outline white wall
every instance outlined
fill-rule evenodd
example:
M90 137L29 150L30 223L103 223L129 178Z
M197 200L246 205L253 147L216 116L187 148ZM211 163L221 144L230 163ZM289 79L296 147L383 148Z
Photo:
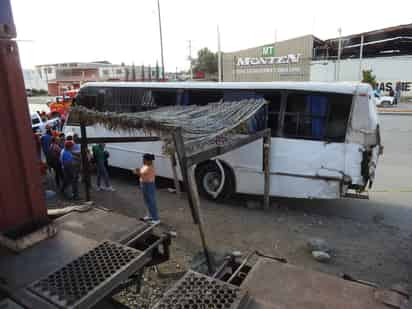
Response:
M24 69L23 72L25 87L27 89L47 90L48 90L47 84L45 80L42 80L37 70L28 69Z
M339 81L357 81L361 80L361 70L372 70L377 79L380 83L381 89L385 92L389 91L389 87L395 88L396 82L402 82L402 95L407 96L412 96L412 56L400 56L396 57L364 58L362 61L362 67L360 67L360 59L349 59L341 60L340 65ZM335 71L337 68L337 61L311 61L310 77L311 81L335 81Z

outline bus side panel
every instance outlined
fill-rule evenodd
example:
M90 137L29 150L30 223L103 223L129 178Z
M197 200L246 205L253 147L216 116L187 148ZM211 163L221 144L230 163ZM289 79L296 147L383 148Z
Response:
M354 144L336 143L328 143L321 141L304 140L300 139L272 138L271 155L271 195L276 196L326 198L337 198L342 194L340 185L345 175L350 176L354 183L358 184L363 182L361 175L362 146ZM242 147L220 157L233 167L236 176L237 192L241 193L258 194L263 194L262 146L261 140Z

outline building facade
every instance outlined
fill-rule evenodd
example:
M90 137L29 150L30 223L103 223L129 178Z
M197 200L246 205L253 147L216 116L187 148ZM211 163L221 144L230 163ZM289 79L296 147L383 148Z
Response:
M47 83L41 77L38 71L33 69L25 69L24 68L23 73L25 88L28 90L38 90L36 91L42 90L46 91L48 90Z
M233 82L238 81L255 81L259 82L278 81L358 81L362 80L362 71L369 70L375 75L381 90L386 93L397 84L401 87L402 95L406 97L412 97L412 24L392 27L323 41L312 35L308 35L288 40L229 53L222 54L223 81ZM341 44L339 51L339 40Z
M43 65L36 66L36 70L41 79L46 83L49 95L54 96L62 95L65 90L78 89L84 82L103 81L142 81L159 80L161 76L161 70L158 66L154 67L146 66L115 65L105 61L101 62L91 62L87 63L79 62L63 63Z
M313 55L313 47L320 40L312 35L309 35L300 37L244 50L222 54L223 81L231 82L238 81L306 81L310 79L310 65Z

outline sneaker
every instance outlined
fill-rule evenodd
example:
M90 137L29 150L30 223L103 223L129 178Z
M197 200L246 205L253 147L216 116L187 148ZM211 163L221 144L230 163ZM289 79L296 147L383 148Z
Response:
M160 220L151 220L150 223L154 225L156 224L160 224Z
M106 191L112 192L117 191L111 186L109 187L104 188L105 192Z
M148 221L151 221L153 219L149 216L145 216L141 219L146 222Z
M102 191L103 190L102 187L98 187L97 186L96 191Z

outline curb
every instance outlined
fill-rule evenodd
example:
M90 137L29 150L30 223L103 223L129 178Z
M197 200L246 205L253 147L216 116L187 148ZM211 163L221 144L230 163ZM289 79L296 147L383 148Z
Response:
M412 116L412 111L400 112L395 112L397 111L391 112L385 112L379 111L378 114L381 115L393 115L408 116Z

